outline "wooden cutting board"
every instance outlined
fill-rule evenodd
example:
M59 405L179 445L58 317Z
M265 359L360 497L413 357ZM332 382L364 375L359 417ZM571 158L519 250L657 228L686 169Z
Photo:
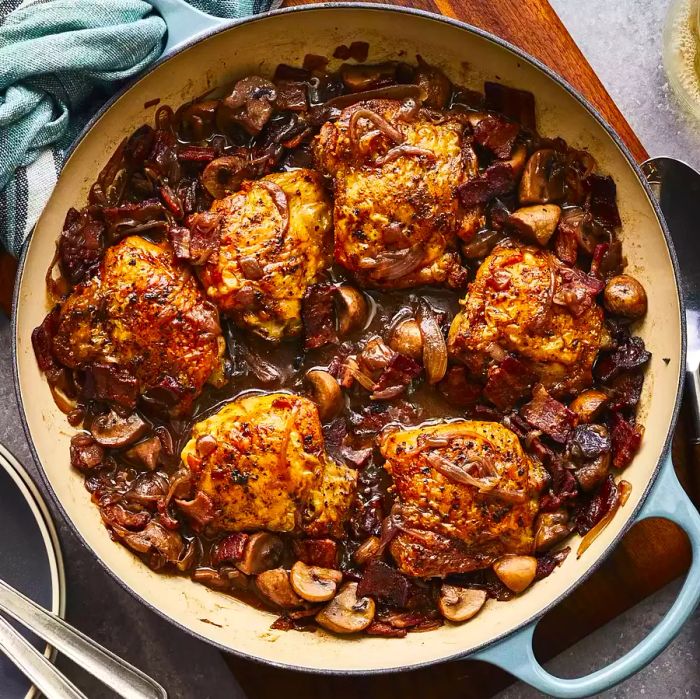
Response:
M536 652L541 661L552 657L660 588L687 570L690 562L690 551L685 535L670 523L657 519L635 526L594 575L542 620L536 634ZM228 655L226 660L250 699L287 696L326 699L388 699L395 696L404 699L485 699L514 681L510 675L492 666L473 661L447 663L407 673L368 677L324 677L270 668ZM635 158L640 162L647 157L643 147L546 0L400 0L397 4L439 13L485 29L517 45L555 70L594 104L627 144ZM685 437L690 412L684 409L674 443L675 461L682 481L693 497L698 492L689 459L689 443ZM0 305L9 313L15 261L0 252ZM285 6L309 4L314 0L288 0Z

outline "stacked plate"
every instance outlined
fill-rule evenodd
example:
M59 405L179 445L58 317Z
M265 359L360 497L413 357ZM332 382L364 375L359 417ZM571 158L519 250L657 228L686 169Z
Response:
M63 616L65 609L65 583L63 563L56 531L42 497L24 469L6 448L0 445L0 578L53 613ZM0 686L3 699L29 699L38 695L31 684L14 666L8 659L0 654ZM48 657L53 658L55 652L42 641L19 625L15 627L42 652Z

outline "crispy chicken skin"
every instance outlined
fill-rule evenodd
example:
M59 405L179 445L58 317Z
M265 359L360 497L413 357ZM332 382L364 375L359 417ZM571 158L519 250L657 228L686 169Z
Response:
M208 296L222 312L229 313L237 323L272 341L295 336L301 332L301 300L307 287L319 281L319 275L330 265L332 215L331 206L323 187L321 176L313 170L299 169L293 171L273 173L256 182L245 182L240 190L226 198L213 203L211 211L222 216L221 241L218 255L213 255L201 270L201 277ZM288 210L288 228L284 228L284 216L276 203L270 184L280 188L286 197Z
M403 530L393 539L390 551L399 569L409 575L420 577L444 576L450 573L466 572L486 567L502 555L510 553L527 554L533 549L533 523L538 507L538 492L541 485L541 468L524 453L516 435L498 423L462 420L389 433L382 438L380 448L386 460L385 467L393 478ZM494 469L498 476L494 489L482 492L475 485L457 482L434 466L442 460L469 470L473 476Z
M197 281L186 266L177 261L167 244L157 244L137 236L130 236L107 249L97 275L73 290L62 306L57 334L54 339L54 351L59 361L71 368L83 367L94 362L112 363L127 370L138 379L141 393L160 386L176 388L179 399L172 411L174 415L186 414L206 382L220 383L223 376L223 354L225 346L216 309L205 297Z
M532 247L514 247L506 245L498 248L482 262L463 302L464 309L455 317L449 332L448 345L450 357L462 362L477 375L483 374L492 357L495 346L515 354L553 395L564 395L580 391L592 384L592 367L603 339L603 311L595 302L577 318L567 308L552 302L553 287L560 282L561 263L549 251Z
M401 103L393 100L371 100L345 108L337 121L324 124L313 145L317 167L333 180L334 200L335 260L351 272L361 285L379 288L405 288L426 284L445 284L458 287L465 277L455 250L456 235L472 236L477 219L459 212L454 188L476 173L476 158L462 137L464 125L457 120L444 115L432 121L425 109L412 116L400 115ZM403 152L397 158L378 163L398 142L378 130L374 121L364 116L369 111L380 116L401 133ZM356 120L352 130L353 113Z
M195 488L209 496L217 513L212 525L215 529L228 532L266 530L281 532L302 532L315 536L342 536L345 517L355 490L356 472L333 462L326 454L317 408L308 398L285 393L246 395L226 405L218 412L194 426L191 439L182 452L182 461L191 471Z

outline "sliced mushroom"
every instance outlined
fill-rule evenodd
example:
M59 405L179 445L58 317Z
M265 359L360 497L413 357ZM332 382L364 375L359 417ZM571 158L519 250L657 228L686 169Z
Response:
M257 575L255 579L255 585L258 591L264 599L279 607L287 609L303 606L304 600L298 596L292 587L289 574L284 568L276 568L274 569L265 571Z
M244 157L236 155L227 155L211 161L205 168L201 176L202 183L211 196L217 199L223 199L229 194L238 190L246 177L250 176L248 162Z
M338 326L338 332L341 337L347 336L352 332L362 329L367 319L368 313L368 304L365 295L360 291L354 287L347 285L341 285L337 291L336 299L338 304L337 316Z
M535 557L524 555L507 555L498 560L493 566L494 571L498 577L508 588L514 592L519 593L525 590L533 581L536 573L537 565L537 561Z
M282 540L278 537L267 532L256 532L249 537L244 550L243 557L236 565L242 572L248 575L256 575L276 567L280 562L284 547Z
M276 88L273 83L259 76L249 76L237 82L231 94L223 100L217 111L217 126L225 125L225 121L230 121L240 126L251 135L257 135L270 118L273 110L273 103L276 98Z
M311 387L311 397L318 408L320 418L322 422L326 422L340 413L343 408L344 403L341 390L337 380L327 371L319 369L311 369L306 374L306 378Z
M441 587L438 602L439 609L443 616L450 621L457 622L462 622L472 618L479 612L486 602L487 594L485 590L465 588L455 586L444 583Z
M375 617L375 601L368 597L357 598L357 583L353 582L346 585L337 596L316 615L315 619L322 627L330 631L341 634L355 633L363 630L369 626Z
M389 337L388 344L395 351L410 357L416 360L421 360L423 353L423 342L419 324L415 319L411 318L402 321L393 329Z
M531 155L525 166L519 188L519 199L522 204L544 204L561 199L564 195L564 176L563 169L560 165L562 156L556 151L552 149L541 149Z
M379 552L381 543L379 537L375 536L370 536L359 546L353 555L353 559L358 565L363 566Z
M561 207L552 204L522 207L511 214L506 221L507 225L528 241L535 242L542 246L546 246L555 231L561 215Z
M91 432L95 441L103 447L120 448L132 445L147 433L149 425L135 412L125 418L120 416L113 410L96 418L91 425Z
M128 459L144 466L149 470L154 471L157 467L162 447L162 443L158 436L153 436L135 444L124 454Z
M342 572L333 569L307 565L301 561L297 561L293 566L290 573L290 582L293 589L299 596L308 601L316 603L332 599L336 592L337 586L342 580Z
M444 109L450 97L452 90L452 84L445 74L439 69L427 63L419 55L417 58L418 66L415 72L414 82L424 91L425 95L424 105L436 109Z
M638 280L628 274L621 274L614 277L607 282L603 293L604 305L611 313L632 319L639 319L646 314L648 305L647 296L643 286Z
M604 481L608 474L610 469L611 455L609 451L603 453L596 457L585 462L573 472L579 484L584 491L590 492L596 488Z
M568 536L571 531L571 527L568 513L564 509L549 513L542 513L538 515L535 524L535 550L539 552L548 550Z
M525 167L527 160L527 148L523 145L516 145L513 150L510 158L505 162L510 165L513 172L516 178L520 177Z
M609 401L608 395L602 391L595 389L591 389L583 392L573 399L568 408L576 414L579 423L591 423L596 419L602 410Z

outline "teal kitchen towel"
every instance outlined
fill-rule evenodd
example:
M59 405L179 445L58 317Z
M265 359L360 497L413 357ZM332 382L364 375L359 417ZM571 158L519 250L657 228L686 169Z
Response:
M147 1L132 0L0 0L0 243L17 256L50 195L69 145L99 106L130 78L138 74L161 55L166 26ZM197 8L218 16L237 17L268 9L271 0L189 0Z

